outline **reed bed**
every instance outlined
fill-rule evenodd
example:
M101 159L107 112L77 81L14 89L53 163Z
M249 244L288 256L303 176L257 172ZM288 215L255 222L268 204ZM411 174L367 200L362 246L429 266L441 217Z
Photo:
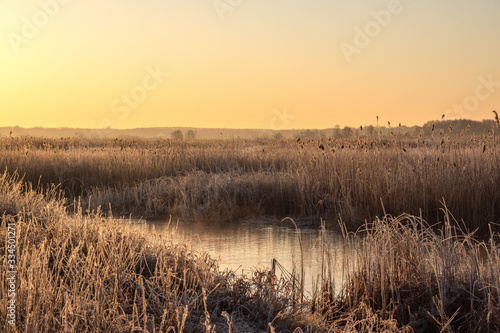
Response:
M331 279L323 278L323 287L316 295L313 303L319 311L336 326L355 331L370 331L383 328L390 331L441 332L500 332L500 257L499 234L491 231L490 238L485 241L475 239L474 235L465 231L445 207L443 209L444 221L432 227L419 217L406 214L397 217L387 216L365 225L358 233L345 233L346 244L355 254L355 260L345 261L346 281L341 294L336 296L331 293Z
M254 276L246 278L219 271L217 263L205 254L193 251L186 245L174 245L167 236L155 235L126 221L103 216L97 211L84 216L79 208L70 215L66 213L63 200L57 199L55 194L48 196L26 188L18 178L4 173L0 178L0 204L2 239L0 243L1 280L0 297L0 327L7 332L228 332L259 332L267 329L270 321L278 330L291 331L301 325L300 316L293 318L288 295L290 287L285 280L270 279L267 272L255 272ZM6 232L7 223L14 223L17 231L16 244L17 248L16 329L7 323L7 274L8 270Z
M300 280L281 280L269 271L257 271L249 278L220 271L216 262L203 253L193 251L186 245L174 245L167 235L157 235L123 220L103 216L99 210L83 213L81 206L75 206L72 213L68 214L65 199L58 196L57 190L35 190L15 175L5 173L0 176L0 193L1 231L5 231L7 221L15 222L17 230L18 281L17 292L17 330L31 332L353 332L491 332L500 330L500 248L497 243L498 235L491 229L490 238L485 241L476 240L475 235L464 230L445 207L443 223L430 226L420 217L406 214L395 217L388 215L366 224L357 232L348 232L345 225L341 224L345 240L344 245L353 256L344 258L345 282L335 281L333 257L325 231L318 240L324 251L324 273L312 298L303 297ZM6 323L7 298L5 285L7 268L6 242L0 242L1 269L0 276L3 286L0 290L0 327L9 327ZM340 293L334 292L335 285L340 283Z
M318 223L321 217L332 222L340 215L352 231L364 223L383 215L382 201L387 212L395 216L404 213L419 215L428 220L440 220L440 202L444 199L459 221L464 220L470 230L480 229L481 233L488 234L488 222L500 222L500 147L496 147L493 135L476 136L436 134L429 137L394 136L380 138L269 140L197 140L183 141L152 139L128 140L63 138L59 139L29 138L0 138L0 168L23 175L26 181L47 187L57 183L70 205L78 198L93 210L100 206L106 211L110 204L115 214L141 216L148 218L168 219L171 214L177 217L209 219L213 218L230 220L268 215L280 218L291 216L299 222L305 219L312 219Z

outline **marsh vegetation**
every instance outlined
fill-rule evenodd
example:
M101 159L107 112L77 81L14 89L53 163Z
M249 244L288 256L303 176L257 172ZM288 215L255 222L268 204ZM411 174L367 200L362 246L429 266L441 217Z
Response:
M335 221L340 216L352 231L364 223L384 214L382 202L386 212L396 216L403 213L418 215L430 221L442 218L439 211L444 200L457 219L464 221L470 230L480 229L480 233L488 233L488 223L500 220L500 149L493 136L437 135L428 137L391 136L382 138L263 140L158 140L154 139L132 140L92 139L0 138L0 167L11 174L15 172L24 176L24 180L44 187L57 186L71 205L77 199L87 208L108 210L110 203L115 215L129 215L146 218L167 219L171 216L190 220L199 219L235 220L261 216L292 217L298 221L313 220L318 226L321 217L328 221Z
M6 171L0 176L0 203L2 239L9 220L18 227L18 327L19 331L200 332L353 332L411 331L430 332L500 331L500 256L497 231L500 218L500 151L494 135L450 135L435 133L429 136L390 135L379 138L315 139L197 140L46 138L0 138L0 167ZM312 296L304 295L300 261L293 279L280 278L268 270L256 271L247 277L220 270L216 261L184 244L174 244L167 234L153 234L117 216L213 221L223 220L235 223L243 219L265 217L279 220L291 216L299 229L306 224L319 228L323 268ZM343 245L352 256L343 260L344 282L336 281L334 255L326 228L337 228L343 236ZM1 291L0 326L6 327L6 296L4 287ZM2 268L0 279L7 281L6 242L1 243Z

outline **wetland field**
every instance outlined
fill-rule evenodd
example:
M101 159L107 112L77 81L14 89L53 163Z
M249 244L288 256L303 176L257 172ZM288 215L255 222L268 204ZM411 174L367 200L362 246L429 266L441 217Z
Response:
M494 131L482 134L454 133L449 132L424 135L398 134L344 138L271 138L208 140L88 138L0 137L1 282L0 327L14 327L6 322L14 319L19 332L422 332L500 332L500 145ZM211 234L210 246L215 252L188 240L179 241L179 233L195 233L202 244L204 235ZM256 249L250 266L239 270L239 260ZM292 262L273 254L281 248L295 253ZM243 247L258 234L267 247ZM16 297L13 319L9 301L13 285ZM220 249L226 242L215 237L230 239L233 247ZM9 273L14 263L16 274Z

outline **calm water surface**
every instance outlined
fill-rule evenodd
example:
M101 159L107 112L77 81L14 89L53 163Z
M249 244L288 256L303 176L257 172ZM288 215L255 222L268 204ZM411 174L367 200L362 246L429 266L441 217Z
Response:
M249 275L257 268L270 270L274 258L289 272L295 268L298 273L300 269L301 256L299 234L302 242L306 292L311 293L314 283L321 272L321 268L323 263L321 247L319 241L320 232L319 228L302 229L298 231L288 222L282 222L283 225L264 225L253 222L222 223L218 224L213 222L185 222L171 223L154 221L156 222L147 222L149 226L154 226L157 232L169 232L176 229L173 234L174 242L191 242L196 250L208 251L212 258L220 260L220 268L235 271L239 274ZM339 291L345 270L343 263L345 259L349 260L352 256L346 253L343 237L336 232L327 232L326 237L331 259L331 265L336 282L336 290Z

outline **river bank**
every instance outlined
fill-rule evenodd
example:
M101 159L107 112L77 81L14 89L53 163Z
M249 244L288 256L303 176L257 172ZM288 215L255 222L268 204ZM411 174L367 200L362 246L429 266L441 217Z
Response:
M0 178L0 209L2 213L2 232L10 222L16 229L16 269L17 273L16 322L20 330L54 332L62 330L124 332L239 332L298 332L297 327L304 332L400 332L404 331L429 332L437 330L459 331L475 331L498 330L500 321L500 248L492 237L489 242L474 241L473 235L460 230L448 211L444 210L443 227L436 231L419 218L411 215L387 216L365 225L361 241L357 241L362 234L349 232L344 228L344 243L354 254L354 263L346 272L346 281L338 293L334 292L336 283L331 260L334 253L326 236L320 243L324 257L324 269L312 297L305 294L303 283L304 261L298 261L295 278L279 279L267 270L257 270L247 277L220 270L217 261L185 244L173 244L165 235L155 236L126 221L104 216L98 211L84 213L82 206L69 216L63 200L53 191L38 192L26 186L15 177L4 174ZM7 327L7 290L3 288L1 296L0 325ZM0 278L6 282L8 269L6 242L0 248L3 259Z

